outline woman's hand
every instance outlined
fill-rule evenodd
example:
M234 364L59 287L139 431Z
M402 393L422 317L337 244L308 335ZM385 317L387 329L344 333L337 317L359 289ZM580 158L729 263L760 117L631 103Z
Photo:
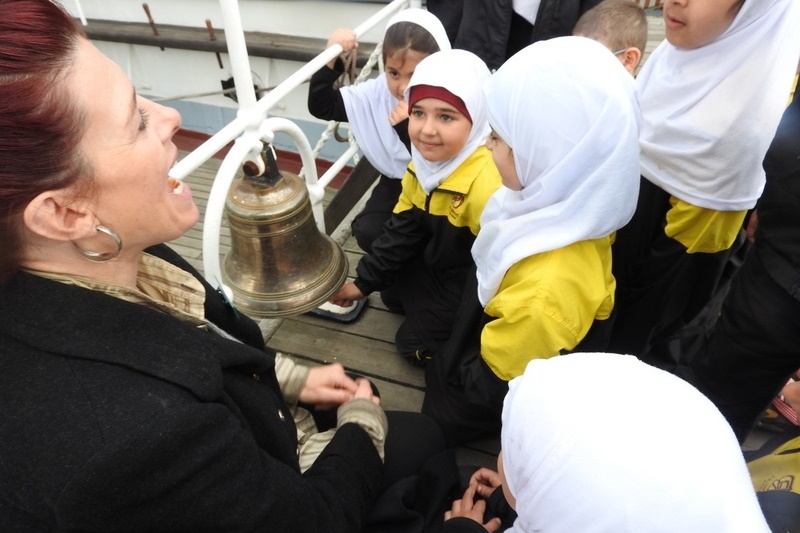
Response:
M334 296L329 300L332 304L344 307L350 307L356 300L360 300L366 296L358 288L353 282L349 282L344 284Z
M489 532L493 532L498 530L502 524L500 518L494 518L485 523L483 522L484 518L486 504L484 500L475 501L475 496L478 485L474 484L470 484L461 499L453 502L451 510L446 512L444 519L446 521L452 518L461 517L468 518L480 524Z
M469 486L476 486L476 491L482 498L488 498L492 493L496 489L502 485L502 481L500 475L494 470L487 468L480 468L470 477Z
M312 404L317 408L322 410L337 407L353 398L358 388L356 381L347 376L342 365L338 363L314 367L310 369L306 383L299 396L301 402Z

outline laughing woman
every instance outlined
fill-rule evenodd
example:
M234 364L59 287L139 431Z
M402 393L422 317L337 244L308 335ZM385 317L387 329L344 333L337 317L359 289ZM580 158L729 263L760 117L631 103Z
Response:
M415 470L393 470L393 439L386 441L387 419L367 380L351 381L340 365L304 369L266 348L256 323L236 315L194 269L163 244L193 227L199 216L188 187L167 177L179 154L172 139L181 124L178 113L139 97L122 70L90 44L73 18L49 0L0 0L0 249L0 501L0 531L358 531L364 526L373 499L393 480ZM311 461L301 467L303 447L292 415L297 404L338 405L336 429Z

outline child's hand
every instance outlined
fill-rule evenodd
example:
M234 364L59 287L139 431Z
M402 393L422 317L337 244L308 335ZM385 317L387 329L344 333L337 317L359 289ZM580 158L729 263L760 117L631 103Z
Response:
M499 474L495 471L488 468L480 468L470 477L469 486L476 486L476 491L482 498L488 498L496 488L501 486L502 482Z
M329 300L332 304L344 307L349 307L357 300L364 298L364 295L353 282L349 282L344 284L334 296Z
M758 225L758 218L757 209L752 212L747 225L746 230L746 238L749 243L753 244L755 241L755 237Z
M356 378L357 389L352 399L367 399L376 405L380 406L381 401L379 396L374 395L371 383L365 378Z
M800 381L791 381L783 387L781 392L784 402L794 409L796 413L800 416Z
M344 28L338 28L330 37L327 43L326 49L327 48L335 44L337 44L341 46L343 50L342 55L343 55L353 50L357 49L358 45L356 34L352 30ZM336 62L335 58L327 64L328 67L334 69Z
M331 35L327 43L327 48L335 44L339 44L343 49L343 53L347 53L357 48L358 44L356 34L352 30L344 28L339 28Z
M453 501L451 510L445 513L444 520L446 521L452 518L461 517L468 518L482 525L489 532L493 532L498 530L502 524L500 518L494 518L485 523L483 521L485 512L486 502L482 500L475 501L475 490L478 485L470 485L465 492L462 499Z
M396 125L409 117L408 112L408 104L404 99L399 101L390 114L389 121L392 126Z

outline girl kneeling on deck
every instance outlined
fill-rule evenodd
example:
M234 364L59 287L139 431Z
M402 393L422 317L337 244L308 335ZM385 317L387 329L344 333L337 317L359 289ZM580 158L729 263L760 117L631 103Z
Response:
M505 185L491 198L481 218L481 229L472 250L478 272L461 306L453 335L427 368L423 411L438 421L451 442L463 442L499 430L501 404L509 380L521 374L528 361L569 351L604 350L614 303L615 282L611 272L611 245L615 231L628 221L635 209L638 178L638 118L634 81L614 55L600 43L583 37L563 37L533 44L510 59L484 84L492 133L488 143Z
M373 244L372 253L363 257L357 267L357 277L354 282L345 284L331 302L345 306L373 292L394 285L407 318L397 331L396 341L398 352L415 363L425 363L429 357L449 336L464 287L474 268L470 250L479 229L480 216L487 201L500 185L500 176L484 143L489 130L481 84L491 75L484 63L472 53L460 49L434 53L420 62L411 80L406 98L409 104L409 133L412 143L412 163L402 181L403 189L393 215Z
M696 333L708 330L715 323L732 274L738 269L746 212L754 207L764 187L765 175L762 164L787 102L800 50L800 3L795 0L686 0L664 2L666 38L651 54L636 80L642 116L640 140L642 175L637 209L630 223L619 232L614 247L614 275L618 282L618 311L609 348L616 352L629 353L664 369L676 371L681 359L692 355Z

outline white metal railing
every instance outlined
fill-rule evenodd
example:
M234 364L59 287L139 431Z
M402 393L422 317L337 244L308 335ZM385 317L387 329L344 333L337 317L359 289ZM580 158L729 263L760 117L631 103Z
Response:
M84 13L80 0L74 0L77 12L83 26L87 26L87 20Z
M343 52L341 45L332 45L257 101L252 83L250 64L237 0L220 0L227 45L239 106L236 118L177 163L169 173L174 179L182 180L233 140L233 146L224 159L213 182L204 219L203 240L203 263L206 278L217 283L230 297L231 293L222 283L219 253L220 230L226 197L236 174L246 160L263 164L259 155L262 149L262 141L272 142L275 132L287 133L296 144L303 164L302 172L307 186L315 220L320 231L325 232L322 204L324 189L334 177L357 152L357 147L351 138L351 146L322 177L318 178L312 149L305 135L296 124L287 119L266 116L269 110L331 60ZM394 0L353 30L358 38L403 8L420 6L421 0Z

